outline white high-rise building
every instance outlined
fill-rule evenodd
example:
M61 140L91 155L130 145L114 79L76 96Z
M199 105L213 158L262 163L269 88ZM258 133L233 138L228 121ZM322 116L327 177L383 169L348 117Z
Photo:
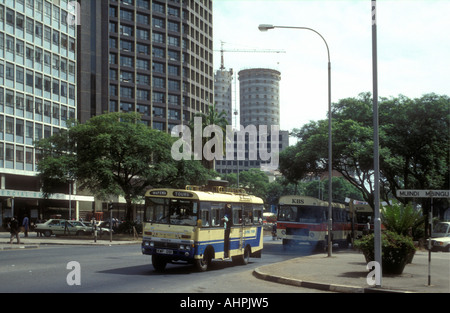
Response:
M76 33L77 25L71 19L73 10L69 5L68 0L49 1L39 0L1 0L0 5L0 183L0 219L3 225L10 216L15 215L21 220L26 214L32 221L38 218L43 206L54 208L53 213L57 214L60 207L68 207L68 186L63 186L57 192L57 199L44 200L42 196L36 170L40 155L34 146L34 141L48 137L66 128L66 121L70 118L75 118L77 113L76 100ZM80 200L78 196L72 195L72 200Z

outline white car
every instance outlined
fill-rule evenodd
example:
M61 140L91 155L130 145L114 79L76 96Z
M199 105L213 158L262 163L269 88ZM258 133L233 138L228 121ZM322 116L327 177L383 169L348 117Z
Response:
M437 237L449 237L450 235L450 222L439 222L433 227L432 234L432 238Z
M433 229L432 233L431 244L431 250L433 251L437 251L437 250L450 252L450 222L439 222Z
M440 237L436 238L432 238L431 241L432 247L432 251L434 251L438 250L443 251L450 252L450 237Z

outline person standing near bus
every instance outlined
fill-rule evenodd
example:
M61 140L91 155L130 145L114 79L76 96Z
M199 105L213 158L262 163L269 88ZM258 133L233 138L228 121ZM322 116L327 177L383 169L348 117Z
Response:
M222 219L224 226L225 233L224 240L224 258L228 258L229 256L230 243L229 241L231 226L231 205L226 203L225 208L224 216Z

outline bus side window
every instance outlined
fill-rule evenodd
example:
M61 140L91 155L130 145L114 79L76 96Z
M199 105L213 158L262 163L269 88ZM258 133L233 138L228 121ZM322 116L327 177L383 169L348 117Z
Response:
M253 222L253 209L252 205L247 204L245 205L244 206L244 224L247 225L251 225Z
M211 226L214 227L220 227L221 225L221 209L217 208L212 208L211 211Z
M262 213L262 207L257 206L257 207L254 208L253 217L253 223L259 225L261 224L263 219L262 218L263 214Z
M233 205L232 210L233 220L233 224L231 225L241 225L242 223L242 209L241 205Z
M201 213L200 218L202 222L202 227L210 227L209 212L208 210L201 210Z

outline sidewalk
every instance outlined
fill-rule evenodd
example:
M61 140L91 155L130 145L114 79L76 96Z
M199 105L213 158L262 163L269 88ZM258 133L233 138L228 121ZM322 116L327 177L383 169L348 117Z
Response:
M69 237L60 236L58 237L53 236L49 237L37 237L36 233L30 232L28 237L24 237L24 233L20 233L20 244L17 244L17 240L15 237L12 244L10 244L10 232L0 232L0 250L32 248L38 248L42 245L116 245L137 244L142 242L141 238L134 240L131 238L127 240L123 238L117 239L114 235L111 243L108 235L104 235L95 242L93 237L91 236Z
M450 293L450 253L433 252L431 259L431 285L428 287L428 251L417 251L412 263L407 265L401 275L382 275L381 287L372 287L366 282L369 272L366 268L365 258L362 253L351 250L335 251L330 258L325 254L314 255L296 258L286 261L263 266L255 269L254 274L257 278L279 283L302 287L339 292L350 293L391 292Z

